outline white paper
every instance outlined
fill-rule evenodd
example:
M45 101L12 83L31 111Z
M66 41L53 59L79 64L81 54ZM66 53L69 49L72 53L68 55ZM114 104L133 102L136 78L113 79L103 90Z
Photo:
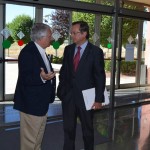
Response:
M91 110L92 107L95 101L95 88L92 88L84 90L82 92L85 104L86 108L86 110ZM101 104L103 105L105 105L109 104L109 99L106 87L104 92L105 102Z

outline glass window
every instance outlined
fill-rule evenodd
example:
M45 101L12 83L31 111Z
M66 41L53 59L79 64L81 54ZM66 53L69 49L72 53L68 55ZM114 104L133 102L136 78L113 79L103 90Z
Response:
M18 64L17 62L18 56L21 50L25 45L27 43L30 41L30 30L33 24L35 17L35 7L18 5L8 4L6 4L6 24L5 29L7 29L8 30L10 35L9 36L4 38L4 42L6 41L10 42L10 45L5 44L4 51L6 63L5 61L5 90L6 98L8 94L14 94L18 73Z
M90 36L89 41L94 44L98 46L103 50L105 59L105 67L107 75L107 85L110 85L110 74L111 56L112 46L111 42L112 26L112 18L111 16L96 14L91 13L87 13L72 11L56 9L50 9L44 8L43 15L43 21L51 26L53 30L53 35L55 32L59 36L58 40L53 40L51 46L48 48L46 50L48 54L53 56L52 59L52 64L55 70L59 72L59 70L61 66L62 59L65 46L71 43L72 43L69 33L70 27L72 22L80 20L87 21L90 29ZM56 74L57 80L58 82L58 74Z

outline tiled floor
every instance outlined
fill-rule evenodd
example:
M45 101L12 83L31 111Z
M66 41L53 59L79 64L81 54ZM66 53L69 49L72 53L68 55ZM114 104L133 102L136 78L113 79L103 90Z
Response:
M137 105L130 107L126 107L116 108L113 112L108 109L103 109L105 110L95 112L94 118L95 138L95 150L150 150L150 104L146 104L148 105L144 105L138 106ZM19 112L12 110L12 104L1 104L0 107L0 150L19 150ZM61 114L61 106L59 101L56 101L54 104L50 105L49 114L49 118L47 124L46 130L43 141L42 150L62 150L63 140L63 130ZM144 102L145 98L141 99L144 94L136 97L133 93L137 94L139 94L139 90L135 92L134 88L132 94L130 90L126 90L118 91L118 99L123 99L123 101L127 100L136 101L132 98L141 98L137 100L139 101L143 100ZM76 150L80 150L83 149L82 133L80 123L78 120L77 132L76 145ZM146 101L150 100L147 94ZM124 98L119 96L119 91L121 96L125 96ZM146 92L148 93L147 87ZM122 103L120 102L118 106ZM140 94L142 93L140 90ZM57 116L56 118L53 116Z

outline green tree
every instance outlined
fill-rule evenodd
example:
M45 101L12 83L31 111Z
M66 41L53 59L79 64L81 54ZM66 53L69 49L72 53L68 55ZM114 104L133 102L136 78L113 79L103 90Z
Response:
M21 30L25 36L21 39L25 42L23 43L28 43L30 40L30 34L31 28L33 24L33 21L30 16L26 15L22 14L24 15L20 15L13 19L12 22L7 24L6 26L11 30L12 34L13 35L11 35L13 39L15 42L19 40L20 40L18 36L17 35Z
M113 19L112 16L105 15L101 15L101 21L99 26L100 28L100 40L101 46L106 47L107 47L108 42L107 38L112 36L112 23ZM133 19L129 18L123 18L123 27L122 34L123 32L122 42L124 46L128 41L127 40L130 35L132 35L133 38L136 38L138 31L138 20ZM80 12L73 12L72 19L72 21L76 21L81 20L85 21L89 24L90 32L90 41L92 41L92 35L94 34L95 14L86 13ZM141 10L144 8L140 6L125 5L124 7L127 8L135 10ZM106 5L112 5L111 3L106 1L107 0L101 0L101 4ZM95 3L95 0L83 0L81 1ZM98 32L97 34L99 34Z
M56 9L51 15L51 22L52 28L54 31L58 31L59 32L61 36L58 40L60 44L64 44L63 43L66 38L68 38L69 32L68 33L69 29L69 20L70 12L66 10L62 10Z
M101 34L100 32L100 42L103 47L107 47L108 42L107 38L112 36L112 17L110 16L102 15L101 17L100 30ZM137 34L138 30L138 20L131 19L125 18L123 20L123 32L122 30L123 34L122 41L123 45L127 43L127 40L130 35L132 35L133 38L135 38ZM95 15L93 14L77 12L73 12L73 18L72 16L73 21L82 20L88 22L90 30L90 41L92 41L92 38L91 38L94 33L94 25Z

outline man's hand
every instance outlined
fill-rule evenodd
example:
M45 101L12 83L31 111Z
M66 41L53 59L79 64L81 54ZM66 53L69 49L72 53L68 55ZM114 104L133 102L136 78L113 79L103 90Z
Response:
M102 108L102 103L96 102L95 102L92 107L92 109L97 110Z
M54 77L56 73L54 72L45 73L44 69L42 67L41 70L40 76L41 76L43 80L50 80Z

